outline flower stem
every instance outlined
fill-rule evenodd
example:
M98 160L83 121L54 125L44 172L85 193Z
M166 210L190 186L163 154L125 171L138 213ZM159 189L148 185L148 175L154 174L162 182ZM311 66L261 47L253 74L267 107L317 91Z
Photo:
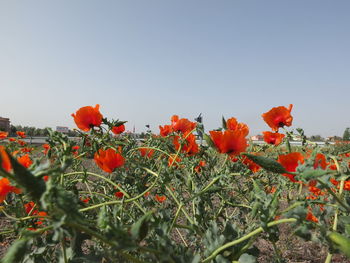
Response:
M260 227L259 228L238 239L225 244L217 249L208 257L201 262L204 263L209 262L213 259L219 254L226 249L233 246L238 244L262 232L264 232L264 228ZM294 218L286 218L288 219L283 219L274 221L267 224L267 227L272 227L272 226L284 223L288 223L295 222L298 220Z

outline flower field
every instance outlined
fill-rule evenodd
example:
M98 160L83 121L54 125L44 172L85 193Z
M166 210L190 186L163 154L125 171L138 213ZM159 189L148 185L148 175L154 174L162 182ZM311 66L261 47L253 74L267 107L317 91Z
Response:
M109 119L100 112L100 105L81 107L72 116L81 136L77 144L63 134L51 131L47 143L39 147L26 144L22 139L26 137L25 133L17 132L17 138L8 138L7 132L0 132L0 219L10 222L1 231L1 240L11 240L11 245L2 258L2 263L35 262L181 262L185 263L210 262L224 263L228 262L251 263L260 261L264 252L261 243L267 244L272 248L264 262L291 262L285 257L288 247L283 243L287 235L297 242L308 242L326 251L323 258L313 262L350 262L350 144L343 142L321 147L307 140L302 129L293 129L292 105L275 107L260 115L266 124L266 131L262 131L266 144L254 145L248 138L249 126L233 117L223 118L221 127L206 133L200 119L194 122L176 115L172 116L168 124L160 125L158 134L148 133L145 139L141 142L125 132L125 121ZM302 138L302 146L291 146L290 141L297 136Z

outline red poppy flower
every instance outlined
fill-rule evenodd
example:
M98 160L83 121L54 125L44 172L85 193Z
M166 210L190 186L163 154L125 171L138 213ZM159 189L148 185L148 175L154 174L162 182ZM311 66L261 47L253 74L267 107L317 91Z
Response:
M76 124L78 128L84 131L89 131L92 127L97 126L97 127L101 125L103 116L102 115L99 110L99 104L98 104L94 107L90 106L86 106L79 109L76 113L71 115L73 117Z
M35 148L31 148L25 147L26 148L22 148L21 151L23 153L29 153L33 151L34 149Z
M189 121L188 119L184 118L178 119L180 118L176 115L173 115L171 119L172 125L173 130L177 132L181 132L183 133L190 132L194 130L196 126L196 123L194 122Z
M78 155L78 151L80 148L80 146L76 145L74 146L72 146L72 153L74 156Z
M17 159L20 164L25 167L28 168L32 165L33 161L30 158L28 154L26 154L18 158Z
M33 208L37 207L36 206L34 202L32 200L31 202L24 204L24 209L25 207L26 214L31 215L37 214L38 212L38 210Z
M162 203L167 199L166 196L162 196L157 194L156 193L155 198L159 203Z
M81 201L87 204L88 203L90 203L88 202L92 199L88 197L84 199L81 199Z
M123 166L125 161L124 157L119 153L118 153L113 149L110 148L106 150L101 149L97 152L95 153L94 158L94 159L96 163L100 168L106 172L111 173L117 168Z
M303 164L304 162L304 158L302 154L298 152L294 152L284 155L279 155L278 159L277 161L289 172L295 172L299 164ZM292 182L298 182L294 179L295 175L289 174L283 174L283 176L285 176L289 178Z
M238 123L236 119L237 118L232 117L226 121L226 126L228 130L233 130L233 131L237 130L241 130L245 136L247 136L249 132L249 129L247 125L243 123Z
M254 173L258 172L261 168L260 166L245 156L243 156L241 160L243 164L247 166L249 170L250 170Z
M288 127L292 125L292 122L293 118L290 114L291 111L293 106L291 103L288 108L288 110L286 107L282 106L272 108L271 110L261 115L266 123L270 126L273 131L277 131L281 127L288 126Z
M12 192L17 194L21 193L21 191L20 189L13 186L11 186L10 182L7 178L3 178L1 179L0 180L0 203L1 203L5 200L8 193Z
M26 144L26 142L21 140L17 140L17 143L22 146L25 146Z
M9 141L12 142L16 141L16 139L14 138L9 138Z
M47 214L48 213L41 211L37 210L39 209L34 209L36 208L35 203L31 201L30 203L24 204L24 208L25 208L27 214L30 215L35 215L42 216L41 218L40 216L34 224L38 226L43 224L42 219L43 221L45 216L46 218Z
M172 132L173 132L172 126L170 125L164 125L164 127L160 126L159 127L160 131L160 135L163 137L169 136L168 135Z
M119 191L115 193L115 196L120 199L122 199L124 195L121 191Z
M332 170L337 170L337 167L334 161L332 159L329 164L328 168Z
M142 157L146 157L145 156L149 158L151 158L153 156L154 152L154 151L155 150L151 149L145 147L143 148L139 148L139 151Z
M21 131L17 131L16 133L19 137L24 138L26 138L25 132Z
M306 220L311 221L317 223L318 223L318 219L313 215L311 211L308 211L306 218Z
M6 151L5 150L4 146L1 146L0 144L0 156L1 166L5 171L10 172L12 168L11 164L10 159Z
M194 169L196 173L200 173L202 169L202 167L205 167L206 166L206 162L203 160L202 159L199 163Z
M0 140L3 139L4 139L8 136L8 132L0 131Z
M328 164L326 161L326 157L323 154L319 153L317 153L314 162L314 169L316 169L320 167L320 168L324 170L325 169L327 168Z
M317 196L321 196L325 194L325 192L323 192L320 188L313 186L309 186L308 189L313 195Z
M267 193L274 194L276 191L277 190L275 186L268 186L265 188L265 192Z
M276 145L276 146L280 144L285 136L284 134L277 133L275 132L265 131L263 132L264 140L265 142L269 144Z
M125 126L123 123L122 125L116 126L115 125L112 129L112 132L115 134L120 134L125 131Z
M185 138L185 142L182 146L181 150L184 152L188 153L189 155L193 155L199 152L199 148L197 143L196 142L196 138L194 134L190 133L191 134L186 133L181 137ZM179 140L180 136L175 136L173 140L174 145L176 150L177 150L181 147L180 146Z
M178 167L178 163L182 162L181 161L181 158L180 157L176 157L176 159L174 154L172 155L168 158L168 166L171 167Z
M210 131L210 135L213 142L220 153L226 153L230 155L231 157L245 151L248 145L247 143L247 139L245 138L246 134L245 131L239 130L225 130L224 132L220 131Z
M350 191L350 180L346 181L344 183L344 188L342 189L349 191Z
M43 144L42 147L44 148L43 153L46 155L50 149L50 145L48 144Z

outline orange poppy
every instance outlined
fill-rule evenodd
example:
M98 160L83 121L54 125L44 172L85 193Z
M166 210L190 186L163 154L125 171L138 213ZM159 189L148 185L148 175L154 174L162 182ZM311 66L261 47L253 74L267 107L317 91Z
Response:
M0 131L0 140L3 139L4 139L8 136L8 132Z
M17 131L16 133L19 137L24 138L26 138L25 132L21 131Z
M302 154L298 152L294 152L284 155L279 155L278 159L277 161L289 172L295 172L299 164L303 164L304 162L304 158ZM282 174L282 175L287 177L293 182L298 182L294 179L295 175L289 174L285 173L287 174Z
M146 157L145 156L149 158L151 158L153 156L154 152L154 151L155 150L151 149L145 147L143 148L139 148L139 151L142 157Z
M239 130L225 130L224 132L222 131L210 131L210 135L213 142L220 153L226 153L230 155L231 157L240 154L240 153L245 151L248 146L245 131Z
M22 146L25 146L26 144L26 142L21 140L17 140L17 143Z
M9 141L12 142L16 141L16 139L14 138L9 138Z
M320 188L313 186L309 186L308 189L313 195L317 196L321 196L325 194L325 192L323 192Z
M320 168L324 170L328 165L327 161L326 163L326 159L325 155L324 155L320 153L319 153L317 154L316 154L314 162L314 169L316 169L320 167Z
M163 137L169 136L168 135L172 132L173 132L172 126L170 125L164 125L164 128L163 126L159 126L160 131L160 135Z
M166 196L162 196L157 194L156 193L155 198L159 203L162 203L167 199Z
M34 202L33 201L29 201L31 202L24 204L24 209L25 207L26 214L31 215L37 214L38 212L38 210L33 208L37 207L36 206Z
M21 193L21 191L20 189L13 186L11 186L10 182L7 178L3 178L1 179L0 180L0 203L1 203L5 200L8 193L12 192L17 194Z
M33 161L30 158L28 154L26 154L18 158L17 159L20 164L25 167L28 168L32 165Z
M122 199L124 195L121 191L119 191L115 193L115 196L120 199Z
M202 167L205 167L206 166L206 162L203 160L202 159L199 163L194 169L196 173L200 173L202 169Z
M84 131L89 131L92 127L97 126L97 127L101 125L103 116L102 115L99 110L99 104L98 104L94 107L90 106L86 106L79 109L76 113L77 114L71 114L78 128Z
M29 153L33 151L34 149L35 148L31 148L25 147L20 150L22 153Z
M267 193L274 194L276 191L277 190L275 186L268 186L265 188L265 192Z
M344 188L342 189L349 191L350 191L350 180L346 181L344 183Z
M112 173L115 169L124 165L125 161L124 157L119 153L118 153L113 149L110 148L106 150L100 149L99 151L95 153L94 158L95 161L98 166L104 171L110 173Z
M265 131L263 132L264 140L265 142L269 144L276 145L276 146L280 144L285 136L286 135L275 132Z
M238 123L236 119L237 118L232 117L226 121L226 126L228 130L240 130L247 136L249 132L249 129L247 125L243 123Z
M116 126L115 125L112 129L112 132L115 134L120 134L125 131L125 126L123 123L122 125Z
M42 147L44 148L43 153L46 155L50 149L50 145L48 144L43 144Z
M46 218L47 214L48 213L41 211L40 211L37 209L35 209L35 203L31 201L30 203L24 204L24 206L25 210L28 215L35 215L42 216L44 217L39 217L35 223L34 224L38 226L43 224L42 219L43 221L45 216Z
M196 144L196 139L195 135L191 133L189 135L187 131L187 133L183 134L183 138L187 138L185 139L185 143L182 146L181 150L184 152L188 153L189 155L193 155L199 152L199 148L197 142ZM174 145L176 150L177 150L180 148L180 144L179 142L180 136L175 136L173 140Z
M311 221L317 223L318 223L318 219L314 216L310 210L309 210L306 217L306 220Z
M330 182L335 186L337 186L338 190L340 188L339 185L341 183L333 178L330 178ZM343 189L349 191L350 191L350 180L346 180L348 181L344 181L344 185Z
M72 146L72 153L74 156L78 155L78 151L80 148L80 146L76 145L74 146Z
M277 131L281 127L288 126L288 127L292 125L292 122L293 118L290 113L294 104L290 104L288 108L288 110L286 107L282 106L272 108L271 110L261 115L266 123L270 126L273 131Z
M247 166L249 170L250 170L254 173L258 172L261 168L260 166L245 156L243 156L241 160L243 164Z
M172 154L168 159L168 166L171 167L178 167L178 163L180 163L181 162L181 158L180 157L176 157L175 159L175 154Z
M196 123L194 122L189 121L188 119L184 118L178 119L180 118L176 115L173 115L171 119L172 125L173 130L177 132L181 132L183 133L190 132L194 130L196 126Z
M5 171L10 172L12 168L12 167L9 156L8 155L6 151L5 152L5 147L0 145L0 156L1 166Z

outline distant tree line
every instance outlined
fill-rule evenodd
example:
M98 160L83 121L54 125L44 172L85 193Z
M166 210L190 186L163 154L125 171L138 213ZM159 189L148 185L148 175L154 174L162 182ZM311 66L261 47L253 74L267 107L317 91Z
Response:
M16 136L16 132L19 131L24 131L28 137L43 137L48 136L48 127L44 128L39 128L26 126L16 125L11 125L10 128L10 136ZM70 137L74 137L78 136L78 133L76 131L70 130L69 130L67 134Z
M338 136L333 136L329 138L333 141L350 141L350 128L346 128L344 132L342 137ZM326 139L319 135L313 135L309 137L307 137L308 140L313 141L326 141Z
M350 128L346 128L343 135L343 140L346 141L350 141Z

